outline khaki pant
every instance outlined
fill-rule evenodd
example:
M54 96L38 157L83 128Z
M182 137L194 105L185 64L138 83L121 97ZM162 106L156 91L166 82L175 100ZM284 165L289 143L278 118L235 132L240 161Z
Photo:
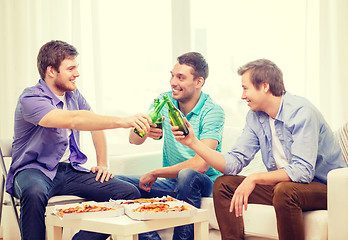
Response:
M289 182L282 182L275 185L257 185L252 193L249 197L248 202L258 204L273 205L276 213L278 234L280 240L300 240L304 239L304 227L302 211L317 210L323 210L327 209L327 186L321 183L313 182L308 184ZM242 217L236 217L234 210L231 214L229 211L231 200L236 189L245 178L242 176L222 176L217 178L214 184L213 193L215 212L223 240L227 240L244 239L244 227Z

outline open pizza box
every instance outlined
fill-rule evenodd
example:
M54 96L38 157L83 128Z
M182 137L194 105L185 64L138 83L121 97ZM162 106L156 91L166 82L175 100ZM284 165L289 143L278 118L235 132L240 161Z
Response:
M95 218L116 217L124 215L124 207L114 201L104 202L99 202L89 201L78 204L73 204L57 205L49 207L47 210L51 214L55 215L61 219L72 219ZM89 212L87 211L89 210L77 212L72 212L76 209L89 209L90 208L93 210ZM71 208L72 213L69 212ZM108 209L100 210L104 208Z
M174 218L189 217L194 216L197 212L197 208L183 201L178 200L168 196L169 197L156 198L144 199L144 201L140 201L136 200L132 201L117 200L116 202L124 206L125 214L131 218L137 220L146 220L159 219ZM165 208L161 208L162 204L166 205ZM168 202L167 199L171 199ZM158 208L155 207L158 206Z

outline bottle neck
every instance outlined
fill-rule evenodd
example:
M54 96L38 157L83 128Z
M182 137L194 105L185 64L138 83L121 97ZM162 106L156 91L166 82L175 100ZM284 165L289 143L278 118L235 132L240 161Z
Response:
M175 108L172 102L169 97L166 97L165 99L167 106L169 110L173 110Z
M155 99L154 102L154 108L156 108L160 102L158 99Z
M166 102L164 99L160 102L160 103L155 106L155 110L153 111L157 114L161 112L159 111L161 111L163 107Z

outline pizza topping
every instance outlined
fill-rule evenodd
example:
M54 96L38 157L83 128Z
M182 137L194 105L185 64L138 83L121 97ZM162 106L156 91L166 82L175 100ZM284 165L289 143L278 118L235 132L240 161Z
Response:
M87 204L86 204L81 207L81 206L72 207L64 209L56 209L60 217L63 217L64 214L69 213L81 213L94 212L98 212L111 210L115 210L114 208L110 208L106 207L93 205Z
M159 202L163 203L164 202L168 202L177 201L177 200L171 197L167 197L165 198L159 198L161 199L155 198L143 198L121 202L121 204L127 204L144 203L152 203Z
M153 213L156 212L179 212L187 210L189 210L190 209L186 206L182 205L183 206L177 206L171 207L167 204L160 203L156 204L150 204L141 206L135 209L132 210L135 212Z

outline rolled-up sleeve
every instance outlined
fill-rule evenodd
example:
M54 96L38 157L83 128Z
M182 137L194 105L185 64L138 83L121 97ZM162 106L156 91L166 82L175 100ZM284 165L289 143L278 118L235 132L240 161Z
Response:
M288 143L292 143L290 147L291 149L291 158L288 165L283 168L293 182L308 183L312 181L314 177L315 173L315 168L317 160L319 133L320 132L318 122L315 118L315 114L311 113L311 109L303 107L303 108L298 109L298 111L294 113L293 118L289 122L288 128L290 129L291 133L289 132L285 139Z
M231 150L224 154L224 157L226 162L224 174L227 175L237 175L244 167L248 165L258 151L259 151L260 147L259 141L257 136L249 125L251 123L247 121L242 133Z

